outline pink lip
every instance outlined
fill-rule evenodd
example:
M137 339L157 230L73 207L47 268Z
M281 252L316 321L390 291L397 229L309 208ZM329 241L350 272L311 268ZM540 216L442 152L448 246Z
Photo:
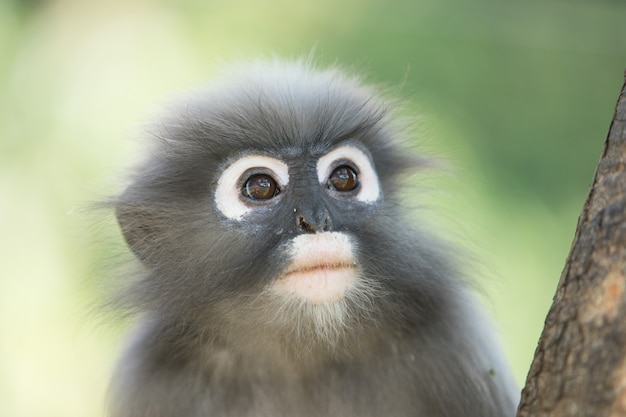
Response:
M354 263L338 262L330 263L309 263L311 262L296 267L292 267L279 277L275 284L274 288L282 293L302 299L314 304L322 304L336 301L341 299L345 293L354 283L357 277L357 265Z
M273 286L274 290L287 297L293 297L315 304L321 304L333 302L341 299L349 288L353 286L358 278L358 264L353 254L352 245L348 236L337 232L326 232L315 234L304 234L294 238L289 253L291 261L276 280Z
M298 265L294 265L288 269L283 275L283 277L294 274L301 273L313 273L326 270L351 269L355 269L357 266L357 264L353 262L335 262L331 263L325 262L326 263L310 264Z

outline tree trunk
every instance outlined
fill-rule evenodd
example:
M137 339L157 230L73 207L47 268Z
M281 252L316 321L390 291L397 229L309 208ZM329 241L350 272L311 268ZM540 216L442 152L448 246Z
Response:
M517 417L603 417L626 416L626 169L626 81L618 100L616 109L590 191L579 219L575 237L538 345L522 396Z

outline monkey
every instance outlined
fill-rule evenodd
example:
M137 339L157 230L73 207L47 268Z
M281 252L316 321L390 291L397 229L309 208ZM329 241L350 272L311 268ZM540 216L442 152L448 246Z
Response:
M121 291L118 302L138 315L112 376L108 409L110 417L329 417L411 416L430 417L514 417L519 393L493 328L461 271L455 250L418 222L410 222L401 202L403 193L411 191L403 179L425 164L426 158L407 151L404 124L398 121L396 102L352 74L335 67L319 68L306 59L287 61L276 58L256 61L229 68L228 73L197 92L178 99L149 131L150 146L125 189L110 202L122 235L139 266L139 273Z

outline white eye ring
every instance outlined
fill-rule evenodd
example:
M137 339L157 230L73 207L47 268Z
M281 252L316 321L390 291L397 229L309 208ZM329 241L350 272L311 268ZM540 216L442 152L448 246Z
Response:
M289 178L287 165L283 162L277 159L262 155L247 155L228 165L218 180L215 195L216 206L221 213L228 218L234 220L240 220L254 208L245 202L241 193L241 177L249 170L255 168L267 169L271 172L271 176L277 181L279 187L283 188L288 184Z
M380 186L377 175L374 169L370 159L362 150L355 146L347 145L343 145L331 151L319 159L317 165L317 171L319 183L325 186L332 172L338 166L335 161L348 161L354 164L358 171L358 176L360 185L357 193L355 197L358 201L369 203L377 201L380 197Z

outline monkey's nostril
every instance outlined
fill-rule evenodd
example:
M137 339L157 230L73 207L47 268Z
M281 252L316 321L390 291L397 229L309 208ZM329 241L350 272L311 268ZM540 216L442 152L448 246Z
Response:
M313 227L305 220L303 216L298 216L298 226L306 233L315 233L315 231Z
M324 219L324 222L322 226L322 231L326 232L327 230L328 232L329 228L328 215L326 215Z

